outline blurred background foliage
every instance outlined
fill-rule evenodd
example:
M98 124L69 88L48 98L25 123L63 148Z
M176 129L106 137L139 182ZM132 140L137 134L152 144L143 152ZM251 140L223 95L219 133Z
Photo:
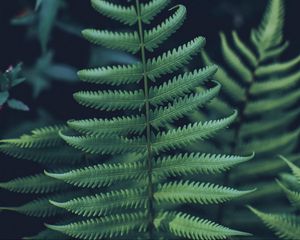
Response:
M1 83L0 94L0 139L15 137L33 128L66 121L71 118L84 118L90 114L73 101L72 94L82 87L75 74L78 69L103 65L131 63L137 61L134 57L120 52L93 46L83 39L80 34L81 30L88 27L119 30L120 25L102 16L91 10L89 0L11 0L2 2L0 9L0 79ZM238 30L242 37L246 38L250 28L258 25L266 4L268 0L209 0L195 1L173 0L172 5L181 3L187 6L188 16L184 28L178 32L172 43L163 47L170 49L198 35L204 36L209 40L206 50L213 55L218 48L220 31L230 32L234 29ZM295 55L300 48L300 35L297 30L300 2L296 0L286 0L286 16L285 37L292 43L286 54L287 59ZM33 234L28 230L40 222L34 219L23 221L25 217L17 214L3 213L1 219L13 218L13 220L1 221L0 238L6 239ZM1 155L2 161L0 172L0 182L6 181L15 176L22 176L36 170L37 166L15 161ZM0 206L10 201L11 205L16 205L29 199L0 190ZM124 0L117 1L124 4Z

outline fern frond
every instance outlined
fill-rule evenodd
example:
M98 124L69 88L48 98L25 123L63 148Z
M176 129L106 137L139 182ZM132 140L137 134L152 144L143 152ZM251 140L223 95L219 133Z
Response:
M129 209L146 208L148 202L147 193L146 189L123 189L125 190L114 191L103 194L104 193L91 196L76 198L66 202L61 203L53 201L49 201L54 205L67 210L75 214L80 215L86 217L97 217L110 214L117 211Z
M300 63L300 56L295 57L295 58L283 63L277 63L271 64L264 66L259 67L255 72L255 75L258 77L264 77L273 74L281 74L289 71L293 68Z
M300 109L296 109L296 110L290 112L284 113L285 114L277 119L272 119L272 121L261 119L263 120L259 120L252 122L246 123L241 127L240 134L243 137L248 137L260 135L273 131L280 128L286 124L288 124L292 122L300 113Z
M236 72L243 81L247 83L251 82L253 77L251 72L247 66L243 63L237 54L233 51L229 45L226 37L224 33L222 33L220 34L221 40L221 47L223 54L223 56L226 61L232 69L236 71Z
M110 185L115 182L119 182L133 179L137 180L145 178L146 174L146 166L141 163L125 163L121 164L101 164L70 171L65 173L54 173L44 172L48 176L54 178L79 187L93 188L97 188Z
M265 12L265 14L260 25L257 30L253 33L255 37L253 37L254 43L258 48L259 52L262 53L266 50L271 48L281 43L283 37L282 32L283 32L284 16L284 1L282 0L274 0L270 1Z
M176 203L190 203L211 204L215 204L222 203L229 200L233 199L252 192L253 191L240 191L230 188L209 183L189 182L189 181L172 182L159 185L157 190L154 195L155 200L161 203L169 203L167 202Z
M191 60L192 56L196 55L205 44L205 39L202 37L198 37L188 43L181 46L177 49L163 53L162 55L147 62L147 69L148 73L147 75L153 82L157 78L164 74L171 73L177 70L182 67L186 64Z
M89 41L92 43L96 44L101 45L108 48L120 50L129 52L134 54L139 50L140 46L138 33L136 31L132 33L124 32L126 33L115 32L104 30L87 29L82 31L82 35Z
M70 136L60 133L63 140L71 146L82 151L92 154L114 154L130 152L136 152L140 153L145 151L146 145L146 141L142 138L136 138L132 139L113 137L109 137L87 136Z
M63 144L60 146L48 148L22 148L18 147L13 144L0 144L0 151L10 156L21 159L28 160L36 162L43 164L69 163L71 164L81 162L83 155L82 153L72 148L65 144Z
M183 5L179 5L175 8L177 8L176 12L162 23L153 29L146 31L144 36L145 46L146 49L152 52L155 48L157 48L161 43L167 39L180 28L184 21L186 16L186 9Z
M159 14L170 2L170 0L153 0L148 3L144 4L141 4L141 18L143 22L149 24L157 14Z
M118 21L122 23L130 25L134 25L137 21L137 18L135 9L133 6L129 7L122 6L113 4L108 1L100 0L91 0L92 5L95 10L96 10L100 13L110 18Z
M57 180L44 175L45 174L35 174L37 175L26 176L28 177L17 178L7 182L0 183L0 188L6 189L13 192L24 193L44 193L53 192L58 190L62 190L68 188L68 185L65 184Z
M181 97L190 92L196 87L205 81L211 79L217 71L217 67L214 65L198 70L194 70L196 71L190 73L186 73L182 75L177 76L161 85L157 87L150 88L149 94L150 98L150 103L155 106L159 105L172 100L176 97Z
M295 165L295 164L285 158L286 157L280 156L281 159L284 160L289 167L292 171L293 174L300 183L300 168Z
M163 157L157 159L154 164L153 168L153 172L154 176L167 176L165 177L174 176L179 176L203 173L206 174L214 174L222 172L227 170L241 163L251 160L254 156L254 155L242 157L238 156L230 155L205 154L195 153L189 154L181 154L173 156Z
M88 69L79 71L78 74L79 78L83 81L84 81L97 84L108 84L114 86L118 86L123 84L127 84L136 83L142 79L143 73L142 65L138 63L139 64L127 65L121 65L109 67L104 67L93 69Z
M267 214L257 210L257 209L250 207L249 207L251 211L255 214L272 230L281 238L289 239L293 239L295 240L299 239L300 233L300 229L299 220L296 216L292 215L276 214Z
M205 219L201 219L184 213L167 212L161 214L155 221L156 227L163 227L167 231L181 238L193 239L210 240L224 239L228 237L235 236L249 236L249 234L244 232L233 230L210 221Z
M297 101L300 97L300 90L296 89L296 90L290 93L279 98L275 98L259 100L251 102L248 104L245 110L245 114L249 115L267 113L265 112L271 111L275 111L279 109L285 109L289 107L293 104L297 102Z
M280 90L289 89L297 84L300 80L300 75L299 71L288 76L278 77L266 81L254 83L250 90L250 93L254 95L260 95L276 91Z
M204 122L204 123L201 122L193 124L190 124L186 126L166 132L160 133L156 136L155 142L152 145L155 152L163 151L172 149L185 146L189 144L198 140L202 140L210 137L218 131L224 129L234 121L237 116L236 110L232 115L226 118L218 120Z
M250 142L252 143L246 144L244 145L239 148L239 151L244 152L254 152L258 154L269 152L274 152L279 149L281 149L290 145L299 137L300 131L300 130L296 130L298 131L289 132L272 138L266 138L254 141Z
M237 32L235 31L233 31L232 34L233 42L236 48L240 50L241 53L249 63L252 67L256 67L258 63L258 60L256 56L253 52L240 38Z
M0 143L4 143L13 144L17 146L17 147L26 148L35 148L52 147L60 145L61 141L61 139L59 136L59 131L67 130L67 126L52 126L54 127L49 127L38 129L32 131L31 135L23 135L19 138L18 139L14 139L0 140Z
M141 109L144 103L144 96L143 91L139 90L135 91L123 91L119 90L113 91L110 90L106 91L99 91L95 92L87 91L89 92L84 91L78 92L74 94L74 99L80 104L86 107L97 109L110 111L117 110L128 110Z
M222 88L224 88L224 91L227 93L228 97L235 99L233 100L241 101L245 99L245 90L241 87L239 83L238 83L231 77L229 75L224 69L224 68L219 66L218 70L214 76L214 79L221 83L222 84ZM201 54L202 58L205 63L205 64L210 65L212 64L212 60L210 58L205 52L206 51L202 51Z
M147 228L148 222L147 215L141 211L137 213L123 214L115 215L104 217L98 219L94 219L73 223L66 225L52 225L46 224L47 227L53 230L61 232L75 238L86 239L96 239L115 238L121 236L125 236L133 231L138 232L145 232Z
M300 192L297 192L290 189L284 185L281 181L278 180L276 181L280 188L282 189L289 200L294 207L299 208L300 206Z
M54 199L57 201L65 201L69 199L79 195L78 193L72 193L61 193L46 197L39 198L30 202L27 203L21 206L15 207L0 207L0 210L4 210L17 212L28 216L41 217L43 218L48 217L55 216L59 214L63 214L65 211L61 209L56 207L49 203L49 197L50 199Z
M68 125L73 129L83 134L94 136L108 136L112 134L116 134L118 135L122 134L135 133L142 133L145 128L145 119L144 115L140 116L120 117L109 119L100 119L80 120L76 121L74 120L68 121Z
M156 127L159 127L176 120L193 111L197 110L198 107L202 107L205 104L210 101L217 96L221 88L222 87L218 84L217 86L202 93L198 94L192 94L183 98L180 98L174 101L173 104L169 104L168 106L164 107L157 108L151 115L151 124Z

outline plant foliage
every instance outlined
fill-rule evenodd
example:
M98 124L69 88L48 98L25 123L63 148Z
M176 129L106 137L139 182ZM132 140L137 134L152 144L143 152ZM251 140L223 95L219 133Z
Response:
M251 207L249 207L253 213L257 215L265 224L269 229L273 230L276 235L282 239L295 239L293 240L299 239L300 233L300 224L299 217L295 214L273 214L265 213ZM300 209L300 168L285 158L281 157L284 160L291 170L293 174L291 175L283 175L281 181L277 180L277 182L280 187L286 195L293 207L295 212Z
M225 183L230 182L237 186L243 183L249 186L257 187L259 191L240 199L246 201L256 201L271 193L280 194L272 180L274 175L284 168L284 164L278 160L274 161L274 155L284 153L292 162L300 159L296 149L296 145L300 129L292 126L299 115L299 108L296 103L300 98L300 91L299 87L300 75L297 69L300 62L300 56L284 61L279 60L289 45L284 39L283 33L284 19L284 0L270 0L263 18L259 26L251 31L249 44L242 40L236 31L232 32L230 37L220 32L220 42L223 61L219 65L219 69L214 78L222 84L224 90L218 99L212 100L209 118L217 114L226 114L233 106L237 107L239 114L238 119L234 126L219 138L205 145L195 145L192 149L214 149L215 152L226 151L232 154L244 154L256 152L256 160L250 162L231 171L224 179ZM200 112L192 115L193 120L205 119L207 115ZM211 56L203 51L202 58L207 65L211 63ZM221 208L220 219L224 215ZM258 188L263 185L263 189Z
M40 174L33 176L2 183L0 187L19 192L47 193L45 197L21 207L11 208L2 208L38 216L55 215L66 211L79 216L77 220L71 215L64 223L46 224L47 228L71 237L82 239L122 238L127 239L187 238L192 239L222 239L233 236L247 236L247 233L227 228L181 208L180 206L219 204L250 192L241 191L211 183L193 180L194 175L223 172L240 163L250 160L253 156L220 155L184 152L185 148L192 143L213 137L216 133L233 123L237 115L236 110L228 116L215 120L200 121L184 124L183 117L203 106L216 97L220 89L218 82L202 92L195 92L195 87L212 78L216 72L216 65L171 77L171 74L180 71L204 47L205 39L199 36L187 43L152 58L148 57L148 52L153 52L181 26L186 15L186 9L182 4L172 8L171 16L152 29L148 26L156 16L169 4L169 0L154 0L142 4L137 0L135 5L121 6L102 0L91 0L92 6L103 15L136 29L131 32L126 33L89 29L83 31L83 36L92 43L100 44L113 49L118 49L132 53L139 53L140 62L129 65L107 66L94 69L81 70L78 74L81 80L102 87L103 83L109 90L83 91L74 94L75 101L86 107L111 113L114 118L74 120L69 121L67 127L52 127L33 131L31 135L25 135L18 139L2 140L1 151L20 158L26 157L37 162L55 164L57 171L46 166L45 175ZM168 123L179 124L173 129L166 128ZM59 196L49 196L48 192L56 192L59 188ZM47 235L49 230L39 234L36 238ZM27 182L26 187L20 187L20 182ZM70 190L70 197L65 191L69 186ZM57 162L62 163L62 167L58 167Z

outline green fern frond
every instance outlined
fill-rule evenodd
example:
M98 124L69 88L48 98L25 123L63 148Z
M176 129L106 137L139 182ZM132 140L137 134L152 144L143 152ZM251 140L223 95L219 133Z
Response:
M141 153L145 151L146 145L145 139L141 138L128 139L126 138L108 137L86 136L70 136L60 133L62 139L68 143L68 144L76 149L92 154L117 154L131 152L136 152Z
M6 189L13 192L24 193L44 193L53 192L59 190L63 190L69 187L69 186L53 178L48 177L43 174L35 174L37 175L33 175L21 178L17 178L7 182L0 183L0 188Z
M233 31L232 34L233 44L234 42L235 47L241 51L241 53L249 63L252 67L256 67L258 63L258 60L256 56L253 52L240 38L237 32L235 31Z
M244 64L239 57L235 52L229 45L226 37L224 33L221 33L220 35L221 39L221 43L223 56L226 62L233 70L235 70L239 77L241 78L242 82L246 82L247 83L251 82L253 77L252 76L251 72L248 68L248 67L244 65Z
M187 95L186 97L177 99L173 103L168 105L169 106L157 108L152 114L151 118L151 122L153 126L158 127L162 126L166 124L174 121L193 111L197 110L198 107L202 107L203 105L208 103L210 101L217 96L221 88L222 87L218 84L217 86L204 92L199 94L195 94Z
M157 78L164 74L171 73L177 70L182 67L190 61L194 55L198 54L200 50L205 44L205 39L202 37L198 37L188 43L181 46L177 49L170 51L164 53L160 56L151 60L149 59L147 63L147 71L148 71L147 75L149 79L153 81Z
M278 77L273 78L273 79L253 84L253 85L250 90L250 93L254 95L259 95L269 93L274 91L287 89L287 90L296 85L300 80L300 73L298 72L294 73L293 73L288 76Z
M126 51L135 54L139 49L139 37L137 32L130 33L124 32L126 33L113 32L105 30L86 29L82 31L82 35L88 40L92 43L104 46L105 47L118 50Z
M288 239L292 239L296 240L299 239L300 233L300 228L299 219L293 215L277 214L267 214L257 210L257 209L250 207L249 207L251 211L259 217L270 229L275 231L276 235L280 237L281 238Z
M68 125L73 129L83 134L94 136L108 136L112 134L125 135L129 133L141 133L146 129L145 120L145 116L132 116L130 117L120 117L109 119L98 119L82 120L76 121L74 120L68 121Z
M249 234L227 228L215 223L208 220L190 216L190 215L183 213L167 212L160 215L155 221L156 226L164 228L164 230L170 232L176 236L182 238L193 239L210 240L225 239L232 236L249 236Z
M253 32L254 36L253 38L254 42L254 43L258 48L259 52L262 53L267 50L281 43L283 38L282 34L284 21L284 1L282 0L271 0L273 1L269 1L265 14L260 25L257 30Z
M203 123L201 122L187 125L183 127L158 134L156 137L155 141L152 145L155 152L168 150L177 148L185 146L189 144L198 140L203 140L213 136L216 132L221 130L227 127L235 120L237 116L236 110L232 115L226 118L212 121L208 121Z
M61 232L75 238L84 239L92 239L115 238L121 236L125 236L134 231L137 232L146 232L147 226L147 215L141 211L137 213L125 214L114 215L103 217L98 219L94 219L73 223L66 225L52 225L46 224L47 227L53 230Z
M152 51L160 45L158 44L160 44L167 39L180 28L184 21L186 16L186 8L182 5L178 5L177 8L176 12L162 23L156 27L150 30L145 32L144 40L145 42L145 48L150 51Z
M32 131L32 135L23 135L19 138L18 139L14 139L0 140L0 143L4 143L13 144L19 147L24 148L37 148L50 147L59 146L61 143L61 139L59 136L59 131L67 130L67 126L55 126L51 127L48 127L39 129Z
M97 109L110 111L117 110L128 110L141 109L144 103L144 96L143 92L139 90L137 91L113 91L107 90L109 91L87 92L78 92L74 94L74 99L80 104L86 107Z
M67 210L75 214L84 216L85 217L99 217L105 215L109 215L114 212L122 210L131 209L146 208L148 201L146 189L122 189L124 190L110 192L103 194L104 193L91 196L76 198L66 202L60 203L54 201L50 201L50 203L56 206Z
M280 156L281 159L284 160L289 167L291 169L293 174L300 183L300 168L296 166L296 165L285 158L286 157Z
M100 13L108 17L118 21L125 24L132 25L136 23L137 22L137 18L135 10L133 6L129 7L126 7L118 5L113 4L108 1L100 0L92 0L91 2L94 9L98 11Z
M291 190L282 183L281 181L277 180L277 183L284 192L287 197L291 203L294 207L299 208L300 206L300 192L298 192Z
M83 154L80 152L72 148L65 144L60 145L62 146L53 147L49 148L50 147L44 148L23 148L17 147L13 144L0 144L0 151L8 155L16 158L28 160L36 162L43 164L69 163L71 164L81 162L83 158Z
M188 73L175 77L172 79L157 87L150 88L149 93L150 99L150 103L155 106L162 104L166 102L171 101L176 97L180 97L185 96L185 94L189 93L196 87L200 84L209 79L213 77L213 76L217 71L217 67L214 65L198 70L194 70L194 72Z
M276 63L264 66L259 67L255 72L255 75L258 77L264 77L273 74L280 74L285 73L289 71L293 68L300 63L300 56L298 56L293 59L287 61L283 63Z
M170 0L153 0L145 4L141 4L140 8L141 14L141 20L145 23L149 24L157 14L159 14L170 2Z
M286 133L276 137L264 139L257 140L245 145L240 147L238 150L242 152L254 152L258 154L262 153L271 152L276 152L276 150L285 148L292 144L299 136L300 132L300 130L296 130L296 131Z
M207 183L191 182L187 181L185 182L182 181L178 182L172 182L164 184L159 185L157 190L154 195L155 200L161 203L169 203L167 202L176 203L189 203L212 204L216 204L225 202L234 198L237 198L243 195L253 192L254 191L239 191L231 188L215 185L216 184Z
M39 198L30 202L27 203L21 206L15 207L0 207L0 210L14 211L15 212L29 216L40 217L42 218L54 216L65 213L63 212L65 211L61 209L56 207L49 203L49 198L54 199L57 201L64 201L77 195L78 197L78 193L72 193L61 193L46 197Z
M180 176L184 175L188 176L192 174L197 174L201 173L208 174L214 174L222 172L227 170L241 163L251 160L254 156L254 154L245 157L224 155L208 154L192 153L190 154L181 154L173 156L163 157L157 159L154 164L153 171L154 176Z
M80 169L74 170L64 173L51 173L45 172L46 175L79 187L93 188L97 188L110 185L115 182L119 182L129 180L139 180L145 178L146 170L146 166L141 163L125 163L121 164L101 164Z
M109 67L103 67L94 69L82 70L78 72L78 75L81 80L84 81L97 84L108 84L114 86L118 86L124 84L129 84L136 83L141 80L143 75L142 66L141 64L134 64L132 65L121 65Z

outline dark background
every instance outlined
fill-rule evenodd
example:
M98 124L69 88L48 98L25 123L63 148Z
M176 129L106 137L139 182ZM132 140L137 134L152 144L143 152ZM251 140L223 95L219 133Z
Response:
M247 39L250 28L255 27L260 21L266 5L267 0L204 0L184 1L175 0L173 5L180 3L186 5L188 10L188 18L180 31L172 37L164 47L166 49L174 47L198 35L205 36L208 42L207 47L211 52L217 50L218 42L218 31L229 32L233 29L237 29L243 39ZM71 118L82 118L88 111L76 104L72 97L72 93L79 89L82 89L84 85L76 81L69 83L56 81L51 83L51 88L41 93L38 98L32 98L32 88L25 83L18 87L11 93L29 105L31 110L25 113L7 109L0 111L0 138L15 136L24 129L39 125L46 125L53 122L63 122ZM32 65L41 54L40 46L36 39L30 39L26 38L27 28L11 26L10 20L27 6L34 6L34 1L19 0L1 1L0 14L0 70L5 71L9 65L14 65L20 61L26 66ZM55 53L55 61L68 64L78 69L87 67L91 51L89 43L82 39L59 29L55 28L52 33L49 46ZM66 0L67 6L60 12L58 17L67 17L84 27L94 27L112 29L119 29L119 24L99 15L91 8L88 0ZM0 239L18 239L22 236L29 236L35 233L41 226L40 219L30 218L10 212L1 212L0 217ZM291 43L286 56L294 56L298 54L300 49L299 18L300 0L286 0L286 15L285 36ZM27 175L36 171L39 166L0 155L0 182L6 181L14 177ZM31 197L20 194L14 194L0 189L0 206L10 205L14 206L26 201ZM39 119L40 111L47 113L43 120Z

